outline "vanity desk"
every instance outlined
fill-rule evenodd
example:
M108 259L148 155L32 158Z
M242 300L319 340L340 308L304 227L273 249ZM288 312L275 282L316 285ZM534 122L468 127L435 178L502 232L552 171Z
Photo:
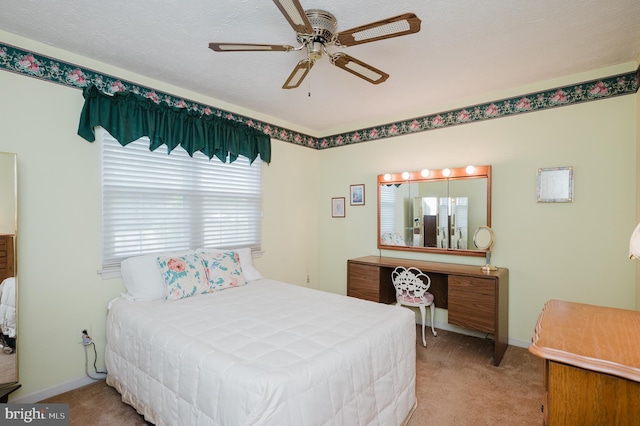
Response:
M375 256L367 256L348 260L347 269L347 295L380 303L396 303L395 292L391 277L392 271L398 266L418 268L430 277L431 285L429 292L434 295L435 307L448 310L448 323L453 325L494 335L494 365L499 365L508 346L508 269L502 268L484 273L479 266L475 266Z

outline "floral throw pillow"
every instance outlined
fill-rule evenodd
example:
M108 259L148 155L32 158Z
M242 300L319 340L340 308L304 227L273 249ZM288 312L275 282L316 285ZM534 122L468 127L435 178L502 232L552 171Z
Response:
M197 254L178 256L163 256L156 258L165 282L165 300L176 300L200 294L209 293L210 289L202 261Z
M246 284L246 280L241 267L238 253L234 251L229 252L211 253L204 253L200 254L205 268L211 291L217 291L233 287L241 286Z

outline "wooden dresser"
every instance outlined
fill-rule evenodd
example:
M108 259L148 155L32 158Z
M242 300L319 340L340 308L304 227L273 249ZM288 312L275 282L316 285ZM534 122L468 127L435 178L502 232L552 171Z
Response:
M637 425L640 421L640 312L555 300L550 300L545 305L538 319L529 351L544 359L544 383L546 391L543 409L545 425Z
M14 235L0 234L0 283L6 278L13 277L15 273L14 250Z
M499 365L508 346L508 270L503 268L487 273L483 272L479 266L474 266L446 263L421 261L389 257L368 256L348 260L347 270L347 295L350 296L383 303L395 303L395 291L391 278L392 271L398 266L418 268L431 278L431 286L429 292L433 293L436 308L448 309L448 323L454 325L495 335L494 365Z

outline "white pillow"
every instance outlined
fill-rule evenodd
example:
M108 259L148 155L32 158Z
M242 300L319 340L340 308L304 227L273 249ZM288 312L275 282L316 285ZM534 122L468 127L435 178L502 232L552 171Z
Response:
M226 249L205 248L201 248L196 250L197 253L221 253L234 251L238 253L240 259L240 263L244 276L247 281L257 280L263 278L262 274L252 265L252 256L250 248Z
M186 252L153 254L131 257L126 259L121 262L121 272L128 296L135 301L140 301L161 299L165 299L165 282L159 266L156 259L160 256L181 256L194 253L194 251L184 251Z

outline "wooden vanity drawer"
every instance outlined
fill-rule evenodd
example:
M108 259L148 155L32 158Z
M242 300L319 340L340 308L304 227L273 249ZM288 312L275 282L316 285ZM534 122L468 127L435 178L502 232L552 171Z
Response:
M379 268L371 267L367 265L355 264L350 263L348 267L348 280L347 295L349 296L378 302L379 298Z
M395 291L391 282L390 276L385 276L379 267L351 262L348 262L347 296L349 296L381 303L395 303Z
M491 333L495 333L496 329L496 280L454 275L449 275L448 282L448 322L451 324L484 332Z

